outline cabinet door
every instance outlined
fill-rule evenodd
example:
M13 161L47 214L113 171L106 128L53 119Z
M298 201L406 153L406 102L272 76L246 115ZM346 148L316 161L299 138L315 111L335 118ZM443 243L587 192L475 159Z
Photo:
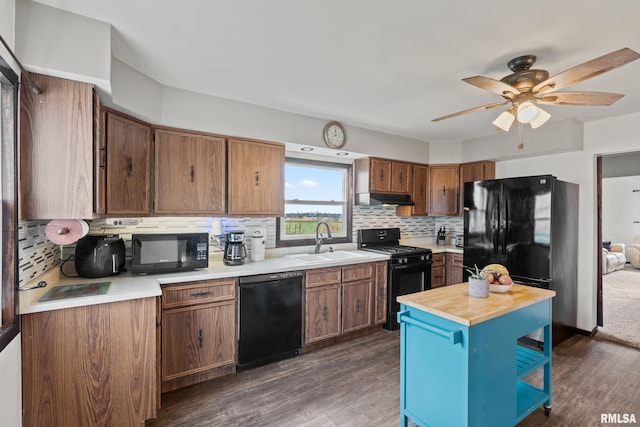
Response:
M377 324L385 323L387 318L387 289L388 267L387 262L378 262L375 266L376 273L374 291L374 323Z
M151 131L149 126L140 122L132 120L109 111L106 118L107 178L107 189L106 193L108 214L121 214L142 215L150 213Z
M431 215L457 215L458 211L458 188L459 184L458 173L458 164L454 165L432 165L429 167L430 181L430 195L429 206Z
M235 363L235 301L228 301L219 303L199 305L163 311L162 316L162 381L170 380L216 367Z
M412 214L417 216L422 215L428 215L428 199L429 177L429 168L425 165L413 165L413 200L415 204L412 210Z
M144 420L154 418L156 414L156 309L157 303L155 297L70 308L22 315L22 388L23 426L144 426Z
M477 162L464 163L459 165L459 176L460 180L459 187L459 214L463 216L464 196L464 183L483 180L495 179L495 163L491 161L481 161Z
M305 318L305 344L308 344L341 334L341 323L340 310L342 297L340 283L326 286L310 288L306 289L305 296L306 315Z
M155 166L154 170L155 186L154 211L163 214L188 214L205 215L226 213L226 166L225 143L224 138L165 130L155 130Z
M463 276L462 263L463 257L461 254L447 253L446 256L446 285L448 286L454 284L461 283L463 280Z
M391 168L392 176L391 187L391 191L395 193L411 194L412 182L412 169L409 163L396 162L392 162Z
M391 178L392 180L391 164L390 160L371 158L370 161L370 174L369 178L370 182L370 192L387 192L391 191Z
M228 150L228 179L229 199L228 214L235 214L284 216L284 145L272 143L230 139Z
M434 253L432 257L433 262L432 266L431 275L431 288L435 288L440 287L445 285L445 279L446 281L445 272L445 253Z
M372 316L371 295L373 286L373 282L370 278L369 280L362 280L353 282L343 283L343 292L342 315L343 333L345 333L363 328L372 325Z
M47 76L32 74L35 83L44 90L41 94L36 94L25 87L20 92L20 217L24 219L44 219L93 218L93 170L94 142L93 129L94 97L93 86L89 84Z

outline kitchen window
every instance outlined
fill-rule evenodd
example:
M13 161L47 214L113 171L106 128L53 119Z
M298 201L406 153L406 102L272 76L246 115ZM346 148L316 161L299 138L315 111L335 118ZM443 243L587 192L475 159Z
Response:
M321 231L325 239L324 244L351 243L351 165L336 163L287 158L285 165L285 216L278 219L277 234L278 247L310 245L315 244L316 228L318 222L323 221L329 225L332 236L331 240L326 239L326 229L322 226Z
M16 170L17 122L18 77L9 66L7 62L0 56L0 187L2 195L2 208L0 212L0 221L2 229L2 239L1 243L2 259L0 266L0 274L2 278L2 285L0 295L0 352L4 349L19 332L19 323L15 308L17 245L16 233L17 215L16 208Z

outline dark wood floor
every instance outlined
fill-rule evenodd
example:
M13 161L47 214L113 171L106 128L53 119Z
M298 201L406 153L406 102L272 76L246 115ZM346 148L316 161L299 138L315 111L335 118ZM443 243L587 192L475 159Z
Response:
M165 394L157 418L146 426L327 426L399 426L399 333L381 331L374 334L284 361L221 378ZM541 408L528 417L518 426L600 426L600 413L633 413L640 423L640 351L608 342L581 336L575 336L555 348L553 355L553 403L551 416L547 418Z

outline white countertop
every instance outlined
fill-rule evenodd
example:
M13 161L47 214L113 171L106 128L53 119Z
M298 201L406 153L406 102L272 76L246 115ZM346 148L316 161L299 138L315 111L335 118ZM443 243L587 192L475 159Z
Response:
M325 262L304 263L288 257L267 258L263 261L255 262L248 261L244 264L236 266L227 266L220 260L210 260L209 268L186 272L151 275L133 275L129 272L113 276L94 279L80 278L68 278L61 276L58 266L21 287L26 288L33 286L43 280L48 283L48 287L19 292L19 313L24 314L120 301L143 298L161 296L161 290L159 285L218 279L290 271L294 271L388 260L390 256L366 251L350 251L356 253L361 257L341 260L333 260ZM74 284L104 282L111 282L108 292L104 295L81 297L41 302L37 301L53 287Z

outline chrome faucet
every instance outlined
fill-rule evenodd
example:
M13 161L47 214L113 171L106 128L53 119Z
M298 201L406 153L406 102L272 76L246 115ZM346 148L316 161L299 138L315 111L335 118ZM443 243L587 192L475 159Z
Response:
M329 225L325 222L323 221L319 221L316 227L316 240L314 253L319 253L323 242L323 238L321 233L319 233L320 225L324 225L327 231L327 239L332 239L332 237Z

